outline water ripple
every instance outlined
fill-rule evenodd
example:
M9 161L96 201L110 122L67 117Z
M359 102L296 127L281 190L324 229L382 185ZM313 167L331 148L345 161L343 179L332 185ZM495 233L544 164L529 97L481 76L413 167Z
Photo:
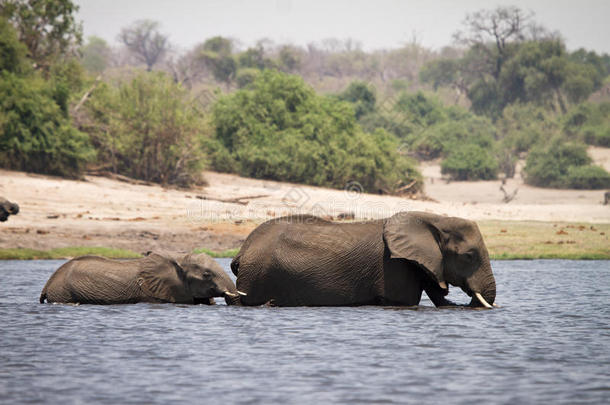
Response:
M340 308L249 308L142 304L118 306L41 305L36 302L42 286L62 261L0 262L4 279L0 286L0 320L3 327L0 337L0 403L73 403L128 404L203 401L265 403L451 403L491 402L496 403L610 403L610 385L607 377L610 370L609 263L602 261L511 261L494 263L500 308L492 311L437 310L426 297L418 308L376 307ZM454 288L448 298L461 303L469 299ZM229 260L219 260L228 272Z

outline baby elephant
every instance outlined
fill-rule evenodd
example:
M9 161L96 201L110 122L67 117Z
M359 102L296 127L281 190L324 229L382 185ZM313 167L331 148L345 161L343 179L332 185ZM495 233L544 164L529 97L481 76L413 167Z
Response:
M49 279L43 289L40 298L40 303L46 302L90 304L122 304L142 302L196 304L214 304L213 297L224 297L228 305L239 304L239 294L233 282L218 263L207 254L194 254L175 259L166 254L152 253L143 258L127 260L113 260L95 256L84 256L73 259L62 265Z

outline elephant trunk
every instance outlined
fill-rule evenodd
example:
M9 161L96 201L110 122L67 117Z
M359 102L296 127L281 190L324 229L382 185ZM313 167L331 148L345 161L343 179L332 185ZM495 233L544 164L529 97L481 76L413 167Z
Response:
M472 292L472 298L470 306L483 306L487 307L493 305L496 297L496 285L489 260L486 260L481 269L470 279L468 281L469 288Z
M240 295L239 294L233 295L225 294L224 298L227 305L234 305L239 306L243 305L241 303Z
M225 299L226 305L241 305L240 297L240 293L233 282L228 276L223 274L223 278L219 284L218 287L221 292L221 294Z

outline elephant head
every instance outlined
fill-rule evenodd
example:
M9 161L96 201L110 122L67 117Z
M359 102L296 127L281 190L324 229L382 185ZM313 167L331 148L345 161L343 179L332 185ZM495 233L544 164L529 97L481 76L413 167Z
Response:
M145 268L140 272L141 286L152 296L162 299L166 297L172 297L171 302L187 302L191 301L195 304L213 304L213 297L224 297L228 305L239 304L239 294L233 282L219 264L207 254L189 254L180 258L164 256L153 253L148 255L150 265L149 269Z
M3 222L7 220L10 215L14 215L18 214L19 210L19 206L15 203L13 203L1 197L0 198L0 222Z
M447 291L447 283L459 287L472 298L470 305L490 307L495 301L496 287L487 249L476 223L461 218L440 216L421 212L403 212L388 218L384 224L383 237L392 258L405 259L420 266L443 290Z

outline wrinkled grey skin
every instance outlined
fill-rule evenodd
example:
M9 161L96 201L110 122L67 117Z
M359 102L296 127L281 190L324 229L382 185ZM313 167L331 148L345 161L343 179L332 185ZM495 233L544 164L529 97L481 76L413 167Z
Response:
M177 259L165 254L150 253L146 257L128 260L113 260L95 256L84 256L73 259L61 266L50 278L42 290L40 302L74 303L85 304L122 304L144 302L195 304L214 304L213 297L224 297L228 304L239 303L235 285L219 264L206 254L187 255Z
M436 306L456 305L445 299L449 284L459 287L472 297L470 306L482 306L474 294L479 292L490 305L495 301L496 288L487 250L477 225L472 221L420 212L398 213L386 219L367 222L335 223L308 215L279 218L263 223L250 234L230 266L237 277L237 288L248 295L240 297L243 305L312 306L375 305L418 305L424 290Z
M13 203L2 197L0 197L0 222L2 222L7 221L7 220L10 215L14 215L18 214L19 210L19 206L15 203Z

